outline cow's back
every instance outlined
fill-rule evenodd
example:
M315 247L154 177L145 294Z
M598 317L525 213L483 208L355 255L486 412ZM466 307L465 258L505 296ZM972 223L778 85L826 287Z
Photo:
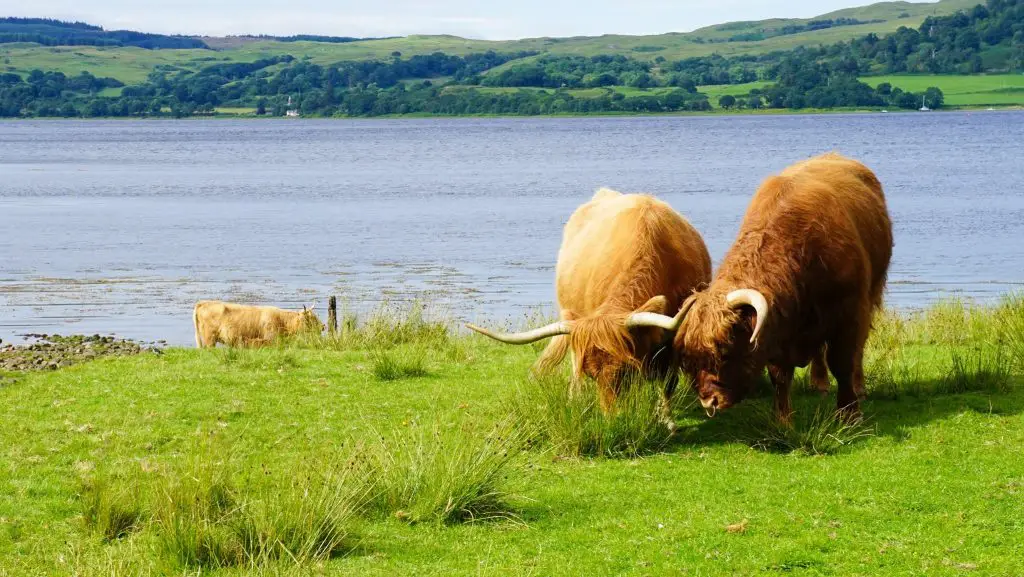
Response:
M832 195L831 202L840 207L854 229L870 262L872 291L878 300L875 305L879 305L892 255L893 239L892 227L881 183L873 172L863 164L834 153L829 153L809 160L790 168L783 175L791 174L797 183L822 183L825 190L829 190Z
M208 341L207 335L211 335L215 342L222 342L231 346L256 342L267 342L284 333L290 316L300 314L273 307L244 305L219 301L200 301L196 306L197 331Z
M824 292L840 286L855 290L865 281L874 305L879 307L891 257L893 242L892 229L881 184L873 172L861 163L831 153L801 162L766 180L753 199L741 227L740 237L764 235L767 240L759 243L767 253L758 259L774 262L769 268L778 268L777 280L783 278L782 269L801 270L805 281L810 280ZM751 249L748 243L742 243L741 253ZM791 286L788 290L801 290L796 286Z
M610 304L609 299L614 297L612 305L629 311L643 304L651 297L663 294L668 298L670 306L677 308L692 289L710 280L710 257L699 233L680 215L667 204L650 196L634 194L625 195L603 188L588 202L575 211L565 228L556 271L557 292L560 307L578 317L589 315Z

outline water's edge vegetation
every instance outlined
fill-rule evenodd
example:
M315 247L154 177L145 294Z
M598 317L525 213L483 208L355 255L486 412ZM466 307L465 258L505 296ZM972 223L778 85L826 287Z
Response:
M1024 298L1010 295L994 306L951 299L914 313L886 312L877 317L866 362L865 420L851 423L833 417L834 400L813 394L801 375L794 427L780 427L771 415L767 383L759 396L708 421L682 384L671 408L680 428L673 436L657 419L658 383L633 382L610 418L598 411L592 389L570 396L565 375L537 381L526 377L537 347L505 347L461 332L417 308L384 310L363 321L347 315L337 335L304 335L266 349L170 350L93 361L51 372L6 373L0 381L0 439L7 455L0 477L0 573L156 574L226 570L260 574L438 572L559 573L569 566L634 570L639 559L643 573L678 568L769 573L790 562L848 572L939 572L967 564L994 575L1017 569L1024 505L1016 496L1024 480L1016 455L1024 439ZM635 544L636 531L653 537Z

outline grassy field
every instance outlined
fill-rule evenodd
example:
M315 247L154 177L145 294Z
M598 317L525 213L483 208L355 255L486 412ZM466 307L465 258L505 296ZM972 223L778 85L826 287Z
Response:
M997 75L941 76L894 75L862 78L863 81L874 87L881 83L885 82L908 91L922 92L931 86L938 86L943 92L946 105L953 106L1020 105L1024 105L1024 74L1001 74Z
M529 383L524 377L538 349L509 347L454 334L415 315L371 322L336 339L313 339L263 350L170 350L0 379L0 575L482 574L903 575L1018 575L1024 550L1024 390L1022 380L1024 301L981 309L953 301L913 315L888 314L878 320L868 357L865 422L848 427L831 419L833 399L801 392L793 430L773 425L766 393L710 420L683 394L674 405L680 430L670 439L655 426L651 387L636 386L613 419L603 419L586 397L566 398L564 381Z

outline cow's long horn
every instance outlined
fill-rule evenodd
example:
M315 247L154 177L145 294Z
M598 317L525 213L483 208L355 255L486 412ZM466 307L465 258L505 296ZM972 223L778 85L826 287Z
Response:
M726 297L727 304L734 308L745 305L749 305L755 309L757 316L750 342L754 343L763 327L768 311L768 304L763 294L758 291L751 289L741 289L730 292Z
M666 315L656 313L646 312L633 313L628 316L625 322L626 328L653 327L661 328L672 333L677 332L686 315L694 303L694 299L687 299L675 317L670 317Z
M533 330L510 334L496 333L472 324L466 324L467 328L504 343L517 345L528 344L544 339L560 335L570 334L574 325L573 321L560 321Z

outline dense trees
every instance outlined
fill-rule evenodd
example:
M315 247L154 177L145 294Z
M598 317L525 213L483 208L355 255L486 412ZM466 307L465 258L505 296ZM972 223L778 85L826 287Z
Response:
M106 46L131 46L152 49L160 48L166 49L209 48L203 41L191 37L150 34L131 31L106 31L100 27L78 22L66 22L52 19L30 18L0 18L0 43L19 42L32 42L48 46L73 45Z

